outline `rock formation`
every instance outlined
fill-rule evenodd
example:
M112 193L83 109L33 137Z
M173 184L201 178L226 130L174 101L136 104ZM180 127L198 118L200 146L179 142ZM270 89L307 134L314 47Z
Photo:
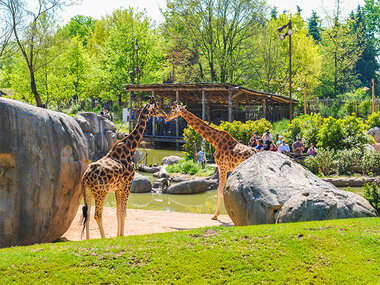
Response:
M302 166L283 154L266 151L253 156L242 163L233 171L228 179L224 192L225 207L235 225L248 225L281 222L291 222L342 218L371 217L376 216L376 212L366 199L353 193L339 190L331 184L323 181Z
M88 162L86 141L82 131L77 122L69 116L8 99L0 98L0 240L0 247L47 242L51 242L59 238L66 232L75 216L80 203L81 191L79 185L82 174L87 167Z

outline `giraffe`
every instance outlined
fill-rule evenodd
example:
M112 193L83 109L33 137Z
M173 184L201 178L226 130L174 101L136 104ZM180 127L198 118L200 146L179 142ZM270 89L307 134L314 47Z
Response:
M214 146L216 150L214 154L214 158L219 170L219 177L218 194L217 209L215 215L211 218L216 221L220 211L221 198L223 197L223 192L226 182L228 172L232 172L239 164L251 156L257 153L256 149L250 147L242 144L236 140L227 132L222 130L218 130L210 126L189 111L184 107L174 102L166 119L167 122L181 115L204 139L205 139Z
M101 238L105 238L102 220L102 212L105 199L108 192L115 192L115 196L117 205L117 215L118 227L117 236L123 236L124 232L124 223L126 215L126 206L135 172L132 163L132 157L139 145L146 127L147 120L150 116L157 117L166 117L166 113L161 109L152 97L149 103L144 106L140 113L134 130L125 138L115 143L108 153L104 157L97 161L90 164L82 178L81 185L84 198L83 215L83 229L82 234L86 228L86 238L90 240L89 223L92 198L95 200L95 217L101 234Z

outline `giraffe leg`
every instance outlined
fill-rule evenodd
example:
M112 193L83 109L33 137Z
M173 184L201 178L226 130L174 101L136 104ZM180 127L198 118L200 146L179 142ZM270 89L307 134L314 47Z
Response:
M92 202L93 199L91 191L86 189L85 195L86 195L87 213L86 226L85 224L86 230L86 239L89 240L90 238L90 217Z
M101 238L105 238L104 230L102 222L102 215L104 203L106 196L106 194L102 195L99 196L95 201L95 214L94 216L96 221L97 221L101 236Z
M215 214L212 218L213 220L217 220L218 217L220 212L221 200L223 196L223 191L226 183L227 177L227 173L224 169L220 169L219 176L218 194L218 196L217 209Z
M118 231L117 236L123 236L124 234L124 229L126 214L126 210L127 202L131 187L131 183L127 184L124 189L115 192L116 201L117 205L117 213L118 227Z

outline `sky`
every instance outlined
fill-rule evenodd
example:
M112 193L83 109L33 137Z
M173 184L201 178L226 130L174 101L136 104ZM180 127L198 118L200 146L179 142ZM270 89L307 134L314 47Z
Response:
M148 16L154 20L157 24L163 22L163 17L159 8L166 9L166 0L82 0L81 4L66 8L62 15L63 19L63 23L67 23L72 16L79 15L90 16L96 19L100 19L101 17L111 13L115 10L121 8L127 8L131 6L140 10L145 9ZM310 17L312 10L315 10L320 17L324 18L326 14L334 10L334 0L266 0L269 5L278 7L278 12L281 13L285 10L289 10L293 13L296 13L298 4L302 10L300 15L305 19ZM359 4L362 6L364 5L364 0L340 0L342 10L343 14L343 18L347 17L350 12L356 9Z

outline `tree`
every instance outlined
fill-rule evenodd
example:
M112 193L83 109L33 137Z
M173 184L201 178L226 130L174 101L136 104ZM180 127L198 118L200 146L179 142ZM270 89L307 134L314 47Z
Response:
M80 38L83 43L83 45L87 45L87 40L94 30L96 21L94 18L87 16L78 15L71 18L68 24L67 24L62 28L62 32L64 33L67 38L72 38L77 36Z
M40 47L46 38L44 32L41 31L41 27L45 26L40 22L53 17L58 9L67 4L64 0L40 0L35 3L27 3L26 1L14 0L0 0L0 8L5 16L9 20L8 33L9 35L11 33L26 63L29 73L31 90L34 95L38 107L42 107L41 97L37 89L35 74L38 62L38 56ZM33 9L28 7L35 7Z
M308 20L308 26L309 32L307 33L313 37L316 42L320 42L321 38L321 32L320 21L319 17L315 11L313 9L311 17Z
M177 47L182 47L189 50L192 55L199 55L199 62L200 72L205 75L204 80L216 82L235 82L240 78L236 71L238 68L240 52L244 42L253 35L255 28L264 23L264 10L266 6L262 0L227 0L223 1L209 0L188 0L184 1L176 0L172 0L167 3L168 8L164 14L166 20L165 29L166 35L174 40Z

